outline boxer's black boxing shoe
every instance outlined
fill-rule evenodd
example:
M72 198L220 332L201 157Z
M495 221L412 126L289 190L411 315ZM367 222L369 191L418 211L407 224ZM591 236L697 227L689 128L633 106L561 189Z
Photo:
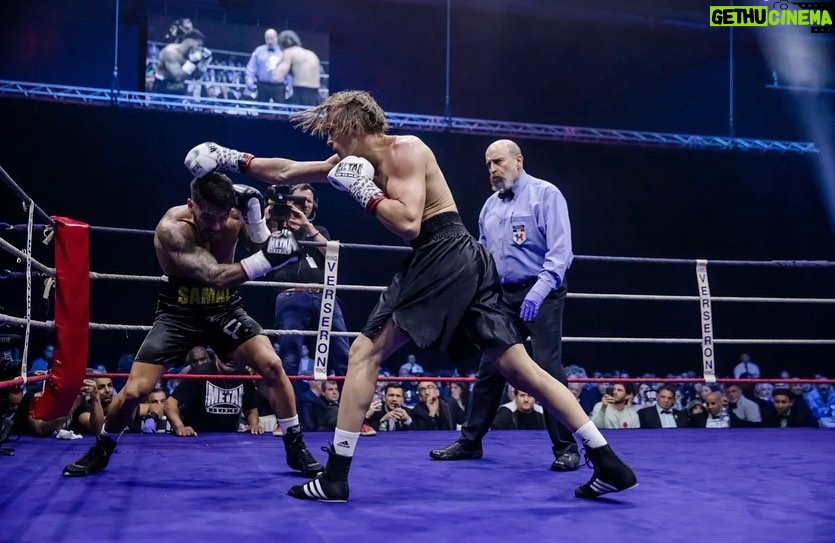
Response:
M591 499L610 493L623 491L637 486L637 479L632 469L621 460L608 444L601 447L585 450L586 463L591 463L594 470L592 477L588 482L575 489L575 496L579 498Z
M67 477L84 477L101 471L107 467L110 458L116 446L116 442L109 437L104 437L100 435L96 437L96 442L87 453L74 462L66 466L63 470L63 475Z
M348 474L353 457L337 455L333 447L321 447L329 456L327 464L323 472L307 483L291 487L288 491L288 495L295 498L305 500L315 500L325 502L347 502L349 495Z
M300 471L306 477L314 477L323 471L323 467L313 456L306 447L303 438L303 434L300 426L287 428L287 432L282 437L285 446L287 465L292 469Z

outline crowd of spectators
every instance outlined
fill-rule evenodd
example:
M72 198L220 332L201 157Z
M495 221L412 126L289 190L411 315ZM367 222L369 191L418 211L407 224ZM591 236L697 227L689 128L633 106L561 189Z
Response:
M569 388L596 426L607 429L672 428L831 427L835 408L835 389L827 383L802 384L785 370L771 382L710 384L674 382L698 377L692 372L665 375L663 383L656 374L631 375L627 372L589 372L577 365L567 366L569 378L597 378L598 382L586 384L570 381ZM169 432L185 438L205 432L240 432L281 434L260 382L234 379L234 375L252 374L248 369L220 359L212 350L199 345L190 351L182 367L173 369L172 373L212 375L205 379L167 379L149 394L127 431L148 434ZM437 376L427 374L414 355L408 355L393 381L389 371L383 370L364 424L362 434L367 436L390 431L457 430L465 420L471 381L436 380ZM30 403L43 393L41 384L9 391L6 410L16 412L12 433L73 439L96 433L119 384L109 378L96 376L106 370L102 365L91 367L68 416L51 421L35 420L29 414ZM339 405L341 382L334 380L319 382L311 380L296 383L299 418L307 431L334 431ZM543 409L529 393L508 386L491 430L545 429ZM760 378L760 368L744 353L732 373L737 379ZM53 347L49 344L29 366L33 375L49 370L53 363Z

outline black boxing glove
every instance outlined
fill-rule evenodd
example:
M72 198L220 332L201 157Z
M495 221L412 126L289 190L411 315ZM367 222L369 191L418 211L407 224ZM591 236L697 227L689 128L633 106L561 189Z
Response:
M259 251L252 255L241 260L240 263L249 279L253 280L263 276L272 271L299 260L301 253L301 248L291 231L283 229L272 233L269 237L265 246Z
M249 186L240 184L234 184L233 187L237 196L237 202L236 207L244 217L246 224L246 230L250 240L256 243L262 243L269 238L270 232L266 224L266 220L262 211L265 208L263 196L255 189Z

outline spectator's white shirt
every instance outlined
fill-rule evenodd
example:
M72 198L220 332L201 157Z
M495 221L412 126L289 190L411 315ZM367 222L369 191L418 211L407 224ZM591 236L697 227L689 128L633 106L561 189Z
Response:
M759 366L753 362L749 361L750 362L741 362L735 366L734 371L734 375L738 380L743 373L748 373L753 378L757 378L761 375Z
M759 405L755 402L743 396L742 395L737 403L737 407L733 409L733 412L739 419L750 422L762 422L762 419Z
M617 410L611 403L604 412L602 409L602 402L598 402L593 408L591 420L599 428L615 429L632 428L640 428L640 424L638 414L631 406L627 406L622 410Z

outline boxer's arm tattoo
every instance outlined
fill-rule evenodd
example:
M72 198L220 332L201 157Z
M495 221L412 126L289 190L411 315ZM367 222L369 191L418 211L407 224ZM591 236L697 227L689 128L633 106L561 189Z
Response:
M214 255L206 249L199 246L178 228L174 227L164 227L157 230L157 237L161 246L165 251L178 271L187 277L193 278L215 287L224 288L239 285L248 279L240 263L219 263Z

